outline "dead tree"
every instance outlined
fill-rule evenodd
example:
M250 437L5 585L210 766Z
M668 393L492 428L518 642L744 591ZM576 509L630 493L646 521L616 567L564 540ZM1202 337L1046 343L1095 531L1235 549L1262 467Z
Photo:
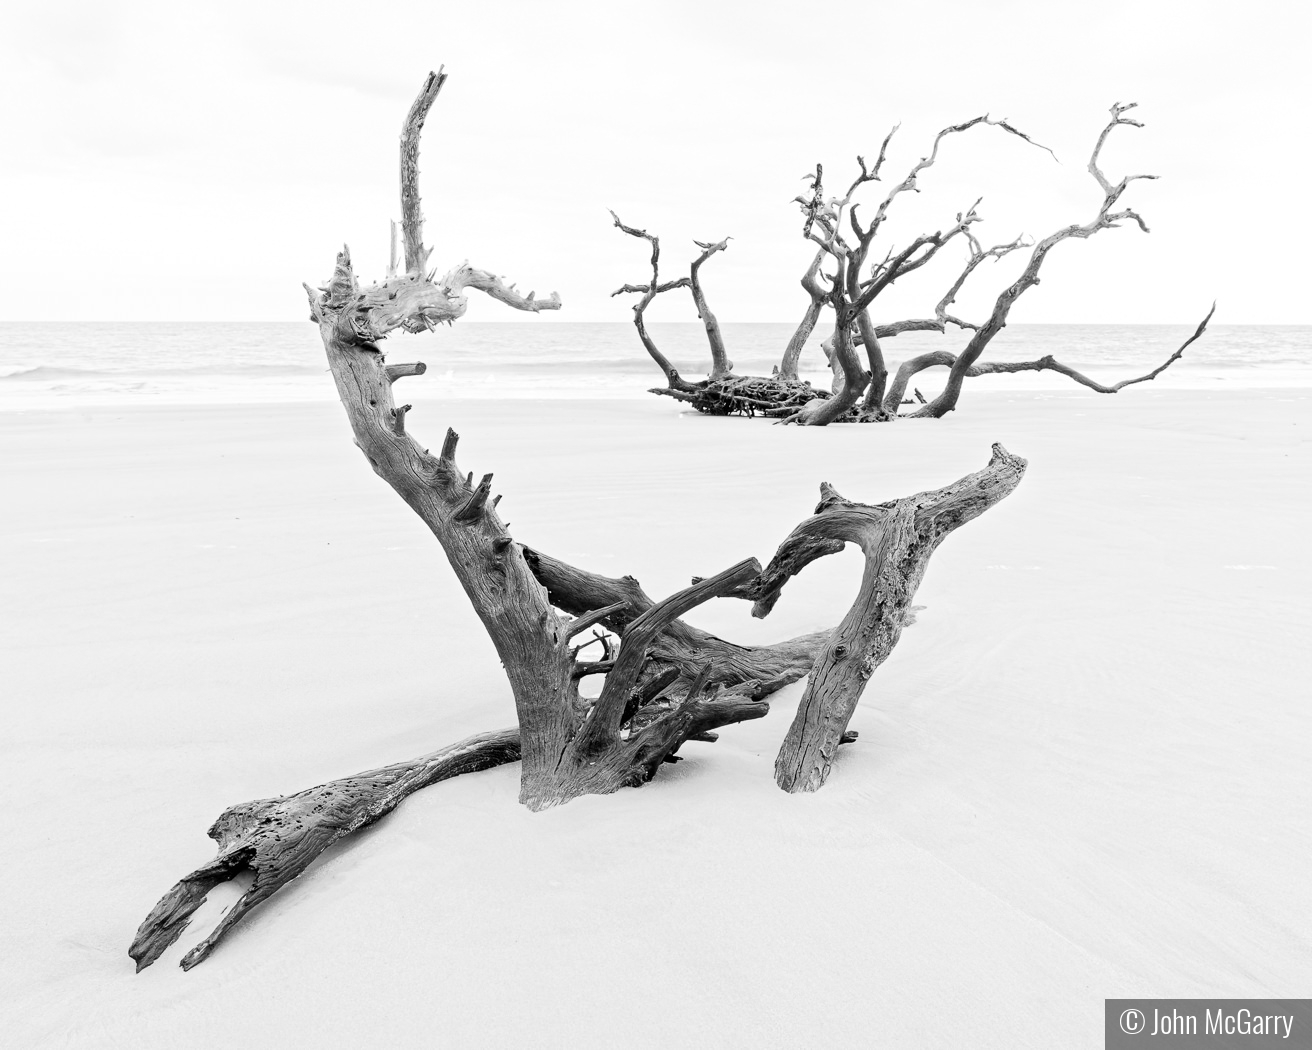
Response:
M813 671L800 710L778 757L777 782L788 791L814 790L824 783L836 746L852 739L846 725L870 675L897 642L908 606L933 551L946 534L1004 498L1020 482L1026 462L996 445L986 467L942 489L870 507L843 500L826 484L814 514L793 530L764 569L751 557L654 602L633 577L610 578L575 567L516 541L498 514L490 473L476 481L456 465L457 436L451 429L435 455L410 433L406 406L394 403L393 383L425 372L424 364L387 364L380 342L395 330L418 332L463 315L465 288L476 288L520 310L557 309L559 299L522 296L490 273L462 264L439 278L427 269L416 168L419 131L446 77L432 73L407 117L401 148L404 273L395 263L383 282L362 287L343 248L327 286L305 290L354 439L371 466L430 528L497 650L514 700L517 728L479 735L423 756L283 796L232 806L209 829L220 854L172 886L143 922L129 951L141 970L171 946L212 887L245 872L254 876L250 887L212 933L182 957L184 970L203 960L243 916L305 870L328 845L379 819L414 791L444 779L520 759L520 801L533 810L645 783L689 741L714 742L716 729L767 714L767 696ZM751 600L756 617L770 612L787 580L816 558L841 550L847 541L861 546L867 560L858 598L838 628L763 646L736 645L684 623L679 617L715 596ZM605 677L598 697L582 696L578 683L593 674ZM653 237L653 285L658 287L658 247ZM705 244L703 260L725 246ZM600 656L583 657L599 641Z
M810 301L772 377L733 375L720 331L707 306L696 273L712 252L705 251L692 266L692 277L660 282L658 272L659 242L655 236L614 219L618 229L652 243L653 280L644 285L625 285L612 294L641 292L643 297L632 309L643 344L666 376L666 386L651 391L693 404L700 411L712 414L762 415L805 425L823 425L833 422L879 422L897 419L911 378L929 367L950 368L942 393L909 415L934 418L956 409L965 379L979 375L1052 370L1100 393L1115 393L1130 385L1155 379L1204 333L1216 304L1193 333L1162 365L1141 376L1105 386L1047 355L1034 361L980 363L980 356L1005 325L1013 305L1039 281L1039 272L1051 249L1067 239L1084 239L1129 221L1148 233L1143 217L1129 208L1115 209L1131 182L1157 176L1129 175L1114 184L1103 172L1098 158L1111 131L1119 126L1144 126L1124 115L1136 104L1116 104L1095 145L1087 168L1104 194L1096 214L1088 223L1067 225L1034 244L1022 237L984 249L973 228L981 221L978 200L943 228L889 248L881 261L872 262L875 242L898 195L918 191L921 174L936 163L944 139L978 126L993 126L1047 151L1007 121L981 116L939 131L927 156L921 158L879 204L869 222L862 224L855 195L865 184L879 181L895 127L885 138L873 166L857 156L858 174L841 197L825 196L823 166L808 176L810 194L795 198L804 215L803 236L819 247L800 282ZM651 341L642 316L657 294L689 287L712 344L712 367L703 381L683 378ZM901 278L925 266L955 239L967 245L967 259L929 317L877 322L872 314L879 295ZM1022 275L999 294L988 318L975 324L948 312L967 281L985 261L995 261L1024 248L1031 251ZM971 334L962 352L932 351L900 364L891 385L882 343L909 330L946 333L951 327ZM819 390L798 378L798 362L803 349L826 307L833 312L833 331L823 346L834 380L831 390Z

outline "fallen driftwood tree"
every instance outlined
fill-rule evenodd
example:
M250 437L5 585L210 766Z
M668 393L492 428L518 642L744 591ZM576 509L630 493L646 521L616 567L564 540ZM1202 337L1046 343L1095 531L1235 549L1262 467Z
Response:
M426 371L423 364L387 364L379 342L395 330L417 332L464 314L464 288L477 288L520 310L557 309L559 299L522 296L490 274L462 264L439 279L427 269L415 172L421 126L445 78L432 73L407 117L401 148L404 269L367 288L358 283L345 248L326 287L306 292L354 438L372 467L431 529L500 655L514 699L517 727L476 736L435 752L300 791L230 807L209 830L220 855L177 882L145 918L129 951L141 970L172 945L213 886L242 874L253 876L250 887L210 934L181 958L185 969L203 960L244 915L306 869L329 845L379 819L414 791L450 777L521 760L520 802L537 811L578 797L644 784L690 740L712 742L717 728L766 715L768 695L809 674L801 704L775 761L776 781L787 791L812 791L823 785L838 747L856 737L846 726L870 676L896 644L930 557L944 537L1008 495L1021 480L1026 462L995 444L988 465L946 487L873 506L848 501L824 483L818 507L786 537L766 568L749 558L657 602L632 577L610 578L575 567L516 541L497 513L491 473L476 481L456 465L457 435L450 429L436 455L411 436L406 405L395 405L393 383ZM862 548L866 563L857 599L837 628L765 646L736 645L682 622L679 617L715 596L749 600L755 617L769 614L788 580L817 558L837 552L850 542ZM599 697L584 697L578 684L591 675L605 675ZM600 656L583 658L598 643Z
M930 150L886 196L866 225L858 216L857 190L879 180L895 128L885 137L874 165L857 156L859 172L842 197L825 197L822 164L809 177L811 194L795 198L804 215L803 236L818 247L800 282L810 301L772 376L736 376L717 321L707 305L699 269L712 256L727 249L729 241L695 242L700 251L687 276L661 281L659 238L611 216L619 230L650 243L652 276L646 284L626 284L612 294L641 294L632 311L639 338L667 382L651 392L685 401L706 414L772 417L805 425L823 425L833 422L879 422L897 419L902 405L913 405L912 417L940 417L956 408L966 379L989 374L1052 370L1100 393L1111 394L1131 385L1155 379L1204 333L1216 304L1193 333L1163 364L1143 375L1105 386L1048 355L1031 361L980 362L985 349L1005 325L1015 302L1039 281L1039 273L1052 248L1066 240L1087 238L1128 221L1149 232L1138 212L1117 206L1131 182L1158 176L1129 174L1114 184L1100 168L1099 157L1110 132L1119 126L1144 126L1124 115L1136 105L1115 103L1087 164L1103 195L1097 211L1088 223L1067 225L1035 243L1022 237L984 249L972 228L981 221L976 204L956 215L952 225L889 248L881 260L872 252L893 203L906 191L918 192L920 175L936 163L943 139L978 126L994 126L1037 147L1031 138L1004 120L981 116L941 130ZM645 325L644 312L658 294L688 288L710 344L711 366L705 380L686 380L656 345ZM929 317L876 322L873 312L878 296L903 276L923 268L955 239L968 246L966 261ZM1030 253L1022 274L998 294L989 317L971 323L949 312L968 279L985 262L1025 249ZM916 331L948 332L950 326L970 334L960 353L938 350L914 356L898 366L890 384L883 343L901 334ZM832 390L818 389L798 377L800 355L826 308L833 311L833 333L823 345L833 377ZM918 373L936 366L950 369L943 389L932 401L905 399L909 383ZM865 349L865 364L857 357L857 348Z

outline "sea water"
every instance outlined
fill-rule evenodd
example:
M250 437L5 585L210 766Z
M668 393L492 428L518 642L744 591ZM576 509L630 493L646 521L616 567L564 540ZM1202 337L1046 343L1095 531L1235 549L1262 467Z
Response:
M242 323L10 323L0 324L0 410L39 409L104 404L231 403L330 400L336 396L316 327L308 322ZM424 360L428 374L408 381L407 398L640 398L664 380L629 324L568 322L545 317L523 322L466 322L417 336L398 334L380 344L394 362ZM1312 326L1239 326L1215 325L1154 383L1157 388L1312 387ZM1016 325L1008 326L990 345L984 361L1031 360L1049 354L1105 384L1141 375L1161 364L1194 330L1188 325ZM769 375L794 329L787 323L726 323L721 327L737 373ZM702 378L710 362L704 330L695 323L652 323L651 336L686 378ZM890 369L903 359L933 348L959 352L969 335L953 329L949 334L911 333L883 342ZM972 389L1083 390L1061 375L1044 372L979 377ZM801 376L827 388L830 378L819 343L828 331L817 330L803 352ZM947 370L939 368L918 374L913 384L929 396L940 387Z

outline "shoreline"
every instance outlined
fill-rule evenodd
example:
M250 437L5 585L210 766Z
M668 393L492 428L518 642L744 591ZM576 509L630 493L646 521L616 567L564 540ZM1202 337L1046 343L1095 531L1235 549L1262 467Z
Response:
M1095 404L1138 398L1213 398L1290 397L1299 401L1312 396L1312 376L1306 384L1280 384L1171 386L1157 382L1134 387L1114 395L1100 394L1068 381L1053 386L995 386L991 389L967 387L953 416L969 415L972 404L1000 399L1014 402L1079 401ZM71 413L135 411L278 409L282 407L340 405L327 374L314 384L328 390L318 389L312 397L214 398L199 392L190 399L109 396L103 399L72 397L66 400L24 404L0 398L0 417L66 412ZM622 388L619 392L603 389L590 396L544 395L520 388L499 397L407 391L406 400L417 405L485 405L535 403L540 404L616 405L632 411L634 405L655 404L675 407L674 401L641 389ZM747 425L769 425L769 421L734 418ZM675 413L693 411L679 404ZM849 428L854 424L836 424L830 427ZM885 424L855 424L859 426L881 426Z

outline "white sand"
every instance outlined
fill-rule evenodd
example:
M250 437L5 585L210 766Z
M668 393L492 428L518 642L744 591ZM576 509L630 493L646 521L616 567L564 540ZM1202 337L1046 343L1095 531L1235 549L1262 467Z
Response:
M780 694L769 718L729 729L648 786L534 815L516 805L517 765L425 790L261 908L195 971L174 965L201 923L140 977L124 953L138 923L171 882L213 854L203 830L228 803L290 791L514 722L498 662L432 537L362 461L336 405L121 409L0 415L3 743L0 1041L11 1047L726 1047L1101 1046L1104 996L1304 996L1312 985L1310 728L1308 480L1312 473L1309 391L1182 392L1135 389L1115 398L986 394L974 390L950 420L810 431L682 415L668 402L417 403L410 428L438 443L448 422L462 432L461 466L495 475L515 537L600 572L632 572L657 596L751 554L765 560L830 479L846 496L870 502L945 483L984 464L995 439L1032 461L1018 493L944 543L917 598L926 608L870 687L852 725L862 732L818 795L789 797L773 786L771 761L801 687ZM747 603L718 602L692 619L737 640L768 640L834 624L856 588L856 554L819 562L789 588L770 620L751 621Z

